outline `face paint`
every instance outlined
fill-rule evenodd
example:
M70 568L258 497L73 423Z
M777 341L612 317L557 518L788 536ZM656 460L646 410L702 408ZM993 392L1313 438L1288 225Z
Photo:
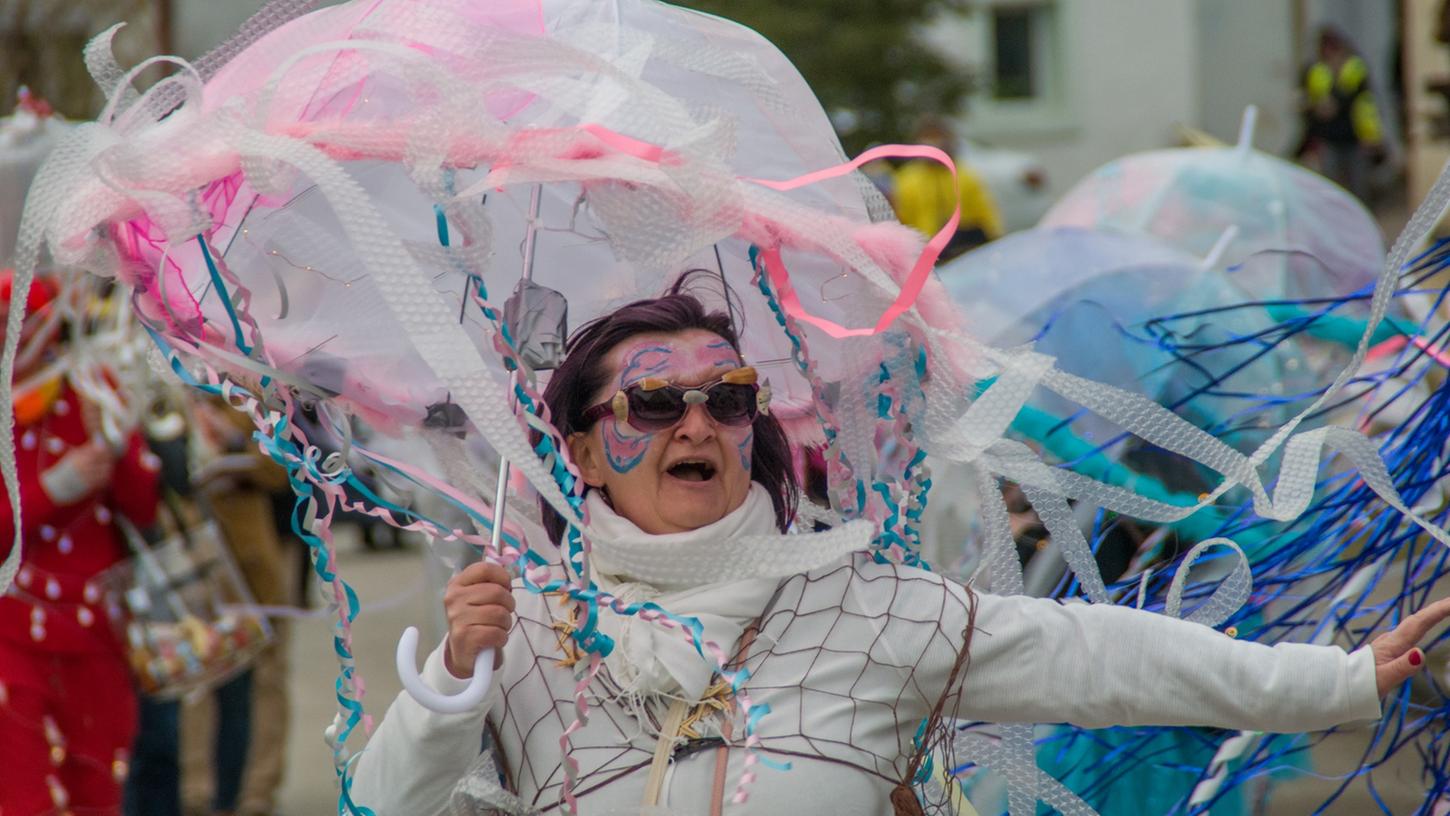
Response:
M651 435L639 432L627 424L621 424L611 417L603 420L603 436L605 457L614 472L622 474L629 473L642 461L648 448ZM657 376L668 370L675 350L670 346L654 343L645 343L626 351L617 387L622 389L646 377Z
M622 389L646 377L660 375L669 368L674 351L673 347L656 344L642 344L626 353L624 365L621 370L618 387Z
M733 347L726 341L722 339L705 345L703 350L695 356L697 363L714 367L740 365L740 359Z
M603 435L605 456L610 466L616 473L625 474L634 469L643 459L648 448L652 435L640 433L627 425L619 423L611 417L604 420Z
M749 428L737 446L737 450L739 455L742 468L747 474L751 472L753 460L753 428Z

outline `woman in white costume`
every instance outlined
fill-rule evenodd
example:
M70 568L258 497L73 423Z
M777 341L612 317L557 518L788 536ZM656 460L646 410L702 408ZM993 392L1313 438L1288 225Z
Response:
M1237 640L1199 624L1120 607L979 594L921 569L873 562L863 551L764 551L751 539L789 526L796 494L778 425L765 411L729 320L677 288L665 297L632 304L578 331L545 396L586 484L595 579L601 589L632 603L649 600L702 623L706 637L728 648L748 671L751 702L770 706L758 732L763 756L791 763L790 771L761 770L743 804L730 805L726 782L743 771L742 720L728 688L687 642L632 619L604 614L599 625L616 643L588 691L592 716L571 738L579 813L761 813L921 813L910 785L922 762L914 740L923 721L1072 722L1086 727L1163 723L1297 733L1380 716L1380 697L1418 670L1424 659L1415 642L1450 612L1450 601L1433 604L1358 651L1298 644L1265 645ZM450 633L426 661L422 677L444 693L462 690L482 649L499 649L494 689L476 711L436 714L401 694L356 764L352 800L382 816L397 814L547 812L558 808L564 772L560 740L574 716L573 626L567 607L512 587L504 568L481 562L458 573L444 595ZM499 767L479 749L489 733Z

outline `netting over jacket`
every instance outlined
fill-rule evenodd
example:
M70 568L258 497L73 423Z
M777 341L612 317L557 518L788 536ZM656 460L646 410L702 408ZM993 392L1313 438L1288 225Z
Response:
M743 656L751 698L772 711L772 727L762 734L760 750L765 758L793 766L791 773L762 772L752 795L771 802L773 787L825 786L842 801L859 802L863 812L888 811L890 790L911 777L908 767L917 750L918 729L944 694L963 645L969 608L964 591L932 574L858 560L785 579L769 597L753 641ZM506 774L525 803L545 813L558 808L563 773L559 739L572 720L574 673L560 670L579 658L564 634L571 625L569 607L548 596L530 596L518 611L520 622L514 633L535 657L518 668L505 663L500 715L489 715ZM592 716L588 726L571 736L571 758L580 762L577 792L582 812L609 812L638 802L671 699L658 695L632 700L605 668L590 686ZM721 722L728 718L735 736L745 733L741 714L718 683L676 747L667 810L708 812ZM727 777L735 780L743 770L743 753L736 739ZM808 782L793 771L809 767Z

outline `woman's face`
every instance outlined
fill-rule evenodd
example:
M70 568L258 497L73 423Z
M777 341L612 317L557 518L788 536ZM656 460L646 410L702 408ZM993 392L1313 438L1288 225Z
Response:
M587 485L606 490L615 511L651 535L695 530L720 519L743 504L749 490L754 433L751 426L735 427L718 424L701 404L692 404L676 426L654 433L641 432L609 415L569 440L571 453ZM702 385L717 379L725 372L743 365L741 358L722 337L703 329L671 334L641 334L616 346L605 359L611 373L603 389L590 400L590 406L610 400L615 393L647 377L663 379L680 386Z

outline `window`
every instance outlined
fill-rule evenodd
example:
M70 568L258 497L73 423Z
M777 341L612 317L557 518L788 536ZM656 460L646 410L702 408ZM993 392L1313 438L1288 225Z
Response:
M995 99L1008 100L1030 99L1040 95L1037 65L1040 61L1034 29L1039 10L1029 7L1007 7L993 9L991 28L993 56L992 94Z
M971 0L968 14L946 14L926 32L928 43L973 75L975 87L966 105L972 133L984 140L1021 138L1024 134L1040 135L1059 134L1078 126L1069 87L1082 80L1070 74L1069 67L1074 64L1071 44L1065 34L1083 25L1083 3L1070 3L1063 0Z

